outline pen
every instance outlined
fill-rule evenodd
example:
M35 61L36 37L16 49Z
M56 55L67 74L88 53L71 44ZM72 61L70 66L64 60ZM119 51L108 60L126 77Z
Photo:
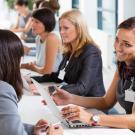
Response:
M62 124L60 123L62 122L59 122L52 124L54 126Z
M27 76L31 74L32 73L28 73L26 74Z
M59 85L58 88L62 88L63 85Z

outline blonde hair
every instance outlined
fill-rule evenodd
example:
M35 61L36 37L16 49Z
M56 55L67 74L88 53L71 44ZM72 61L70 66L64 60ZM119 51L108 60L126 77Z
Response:
M77 38L75 42L75 43L77 46L74 54L75 56L79 56L82 51L83 47L86 45L91 44L97 46L90 35L89 34L87 26L82 14L79 10L70 10L72 11L68 11L64 13L63 13L59 19L59 21L63 19L67 19L69 21L76 27L77 33ZM72 50L71 43L66 43L68 44L64 44L64 53L72 53Z

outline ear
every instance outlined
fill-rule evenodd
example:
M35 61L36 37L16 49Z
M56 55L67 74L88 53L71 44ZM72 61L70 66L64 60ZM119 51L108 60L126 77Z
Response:
M133 28L133 32L135 36L135 28Z

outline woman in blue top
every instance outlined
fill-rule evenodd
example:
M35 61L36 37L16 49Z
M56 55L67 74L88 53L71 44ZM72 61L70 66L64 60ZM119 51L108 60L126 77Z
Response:
M42 120L39 121L35 126L27 124L23 124L20 117L18 112L18 108L17 104L21 98L23 93L22 89L23 87L20 71L20 65L21 57L22 57L24 53L23 46L20 40L15 34L10 31L6 30L0 30L0 135L39 135L40 132L45 132L48 125L46 121ZM62 129L60 128L56 130L54 126L51 126L51 130L52 129L57 132ZM49 133L49 135L53 135L51 134Z

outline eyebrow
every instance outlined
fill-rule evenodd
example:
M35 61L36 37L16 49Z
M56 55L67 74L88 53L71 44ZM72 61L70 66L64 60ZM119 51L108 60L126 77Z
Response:
M130 42L125 40L121 40L123 41L130 44Z

